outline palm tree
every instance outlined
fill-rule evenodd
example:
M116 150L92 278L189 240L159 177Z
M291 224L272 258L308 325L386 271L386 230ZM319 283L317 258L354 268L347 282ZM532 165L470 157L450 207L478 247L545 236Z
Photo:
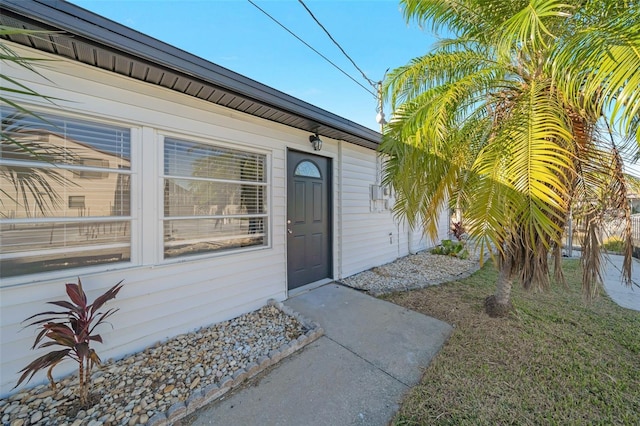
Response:
M637 156L640 136L640 6L637 1L589 0L401 0L405 19L448 31L455 36L440 42L433 51L390 73L383 88L394 109L394 117L386 129L381 148L388 158L384 181L396 188L395 212L413 225L420 220L431 235L436 235L438 213L445 208L464 208L465 228L481 250L495 252L494 258L500 271L495 294L485 299L486 312L493 316L506 315L511 309L511 286L516 278L527 288L546 289L550 284L548 254L553 253L555 278L562 281L561 258L562 237L570 212L586 231L582 255L583 287L587 296L595 296L600 278L600 229L611 209L623 212L625 223L625 278L630 282L632 242L627 194L628 180L623 171L623 155Z
M51 164L62 162L73 162L76 157L69 149L38 141L24 125L22 119L31 117L43 122L48 123L42 116L13 99L12 95L30 99L46 100L53 103L56 99L39 93L4 73L0 72L0 102L10 107L3 109L0 122L0 160L4 160L0 167L0 206L7 200L18 205L29 215L32 209L29 202L34 202L34 210L44 215L61 203L60 196L53 189L52 184L57 183L76 185L54 168L34 167L13 162L15 160L27 160L43 162ZM44 60L42 59L21 56L5 43L0 42L0 62L9 65L19 66L46 79L33 65ZM0 26L0 39L14 35L25 35L33 37L46 37L52 33Z

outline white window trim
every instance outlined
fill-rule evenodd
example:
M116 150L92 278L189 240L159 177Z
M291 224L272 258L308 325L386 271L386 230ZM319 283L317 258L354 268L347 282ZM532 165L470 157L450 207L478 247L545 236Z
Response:
M274 239L273 168L273 149L254 146L245 141L239 141L217 136L209 137L188 132L147 125L135 120L127 121L108 115L99 114L95 112L71 111L21 101L21 105L37 113L50 114L64 119L89 121L95 123L126 128L130 130L131 152L130 169L121 172L130 176L130 219L120 219L130 223L130 257L129 261L51 271L11 277L0 277L0 288L7 288L48 281L71 280L78 276L84 276L116 271L134 270L144 267L156 267L187 262L200 262L204 260L244 254L255 251L272 249ZM164 137L238 150L265 156L265 201L267 205L266 213L259 215L265 218L267 233L264 245L199 254L186 257L164 259L164 243L163 232L164 210L162 189L164 180ZM81 219L90 221L101 219L98 217ZM109 217L111 221L117 218Z
M139 163L143 157L139 156L139 148L141 144L139 128L133 124L114 119L105 119L101 116L71 112L61 109L44 107L40 105L20 101L21 106L37 114L47 114L70 120L77 120L129 129L130 133L131 152L130 169L117 172L131 177L130 186L131 195L130 206L130 217L124 217L90 217L78 218L77 221L95 222L104 219L116 222L130 222L130 260L126 261L90 266L85 266L54 271L48 271L9 277L0 277L0 288L7 288L47 281L70 279L74 277L94 274L109 271L130 269L139 265L139 251L137 247L139 238L134 237L140 233L137 228L139 211L138 194L140 193L138 185ZM40 250L21 252L15 255L11 253L4 255L0 255L1 259L26 256L33 254L37 254ZM42 218L38 221L47 222L55 222L67 220L69 218ZM87 168L69 165L65 169L77 169L88 170ZM39 167L57 167L42 164L38 162L33 164ZM121 245L105 245L105 247L120 246ZM51 253L55 253L58 249L52 249ZM32 221L32 219L25 219L25 221ZM6 163L14 163L12 160Z
M271 249L273 238L273 212L272 189L272 151L241 143L228 140L224 138L214 137L207 138L193 134L159 130L157 136L156 152L157 182L156 200L155 202L157 214L156 219L156 235L158 239L154 249L148 250L154 252L156 258L154 264L159 266L189 262L197 262L209 259L217 258L257 251ZM265 245L219 251L214 251L205 253L173 258L164 258L164 197L161 192L164 185L164 144L165 138L174 139L242 151L253 154L265 155L265 176L266 182L257 184L264 186L266 192L265 199L267 203L267 212L260 215L248 215L252 217L265 217L267 225L267 232ZM147 238L141 241L148 242Z

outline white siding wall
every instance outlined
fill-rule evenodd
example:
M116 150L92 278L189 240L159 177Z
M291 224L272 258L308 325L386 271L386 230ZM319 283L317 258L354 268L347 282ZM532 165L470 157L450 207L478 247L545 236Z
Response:
M41 93L58 99L54 108L50 103L17 98L22 104L52 112L63 112L75 117L124 125L133 129L134 155L156 158L155 165L144 161L145 168L133 170L132 186L133 210L140 212L133 224L132 265L72 270L26 278L15 277L3 279L0 289L0 396L10 393L18 377L17 372L42 352L30 350L35 334L35 329L22 330L21 320L47 309L46 302L66 298L63 283L74 282L79 274L91 300L124 278L125 284L117 299L109 304L120 309L111 319L114 328L104 327L101 331L105 344L97 344L96 349L103 359L119 358L176 335L218 322L258 308L270 298L282 300L287 297L286 278L286 149L311 152L308 133L232 111L200 100L55 57L48 57L52 60L42 72L49 80L3 64L3 71ZM269 181L270 247L171 263L161 261L161 195L158 189L162 170L160 143L162 134L255 150L267 156ZM333 216L334 278L341 278L391 261L410 252L408 230L394 221L390 211L371 211L369 185L378 183L375 151L323 137L324 144L321 154L333 160ZM56 367L56 377L74 370L74 365L68 363ZM46 56L14 45L15 50L29 57ZM44 375L39 375L28 386L44 381ZM150 245L156 250L144 250L138 243L142 238L147 249Z
M438 223L438 232L437 237L433 239L423 233L421 227L408 232L412 234L409 240L409 249L412 254L440 244L440 240L449 238L450 226L450 216L446 208L441 211Z
M370 207L370 184L380 184L379 175L380 171L375 168L377 152L349 144L343 144L340 154L341 166L338 172L341 176L337 198L341 201L341 221L338 225L342 231L341 238L340 257L342 261L340 270L336 277L343 278L392 261L396 259L437 245L441 239L448 238L449 226L449 216L446 209L440 215L437 238L434 240L424 235L423 230L418 228L411 231L405 222L398 223L394 218L391 210L373 211Z
M46 102L36 103L28 99L18 99L22 104L56 113L63 112L79 118L110 122L134 128L135 154L158 158L155 166L134 170L132 191L133 209L143 212L134 222L133 266L110 265L104 268L88 268L34 276L3 278L0 290L0 365L1 395L9 394L19 376L17 372L42 352L30 350L36 329L22 329L21 321L31 315L48 309L45 302L66 299L63 283L76 281L79 274L91 300L122 279L125 284L117 299L109 304L120 309L111 319L114 328L104 327L101 331L105 344L96 344L96 349L103 359L118 358L173 336L221 321L261 307L269 298L286 299L286 147L309 151L308 133L261 120L195 99L79 64L55 58L42 72L50 81L3 64L3 72L12 75L40 93L57 98L55 107ZM270 247L163 264L161 257L162 235L160 231L161 195L159 188L161 169L160 137L165 134L256 150L267 155L269 188L268 207L270 214ZM337 153L338 142L324 138L323 154L332 157ZM55 368L56 377L74 370L74 365L67 363ZM142 250L135 241L145 237L147 246L158 247L155 251ZM15 48L31 58L40 54L17 46ZM44 381L44 375L38 375L28 386Z
M424 235L421 231L421 229L411 229L407 232L411 235L408 242L408 248L410 253L416 253L425 249L432 246L437 245L431 243L430 238Z
M406 223L401 221L398 226L399 238L399 248L398 257L402 257L410 254L410 245L409 228Z
M370 185L381 183L377 180L376 157L377 152L349 144L343 144L341 154L342 191L340 195L342 214L342 250L341 254L342 262L341 278L346 277L378 265L390 262L402 255L406 254L406 234L399 238L399 229L393 218L391 211L387 210L380 212L370 210Z
M448 211L444 210L446 211L441 212L438 229L438 233L439 237L437 241L431 243L430 246L433 246L439 244L441 239L445 239L450 238L451 216Z

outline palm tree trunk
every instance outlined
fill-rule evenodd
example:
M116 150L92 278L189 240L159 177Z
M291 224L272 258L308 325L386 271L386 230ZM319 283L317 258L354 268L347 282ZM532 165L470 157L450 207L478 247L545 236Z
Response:
M513 263L513 259L508 254L501 259L498 279L496 285L496 290L495 294L490 296L485 299L485 310L488 315L492 317L506 317L513 308L511 301L511 292L513 281L513 273L512 269Z

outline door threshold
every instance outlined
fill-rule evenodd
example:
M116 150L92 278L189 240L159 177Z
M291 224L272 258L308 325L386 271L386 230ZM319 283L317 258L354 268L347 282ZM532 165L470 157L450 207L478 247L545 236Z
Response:
M288 290L287 294L287 298L291 298L307 292L327 284L334 282L334 280L330 278L325 278L305 285L291 290Z

